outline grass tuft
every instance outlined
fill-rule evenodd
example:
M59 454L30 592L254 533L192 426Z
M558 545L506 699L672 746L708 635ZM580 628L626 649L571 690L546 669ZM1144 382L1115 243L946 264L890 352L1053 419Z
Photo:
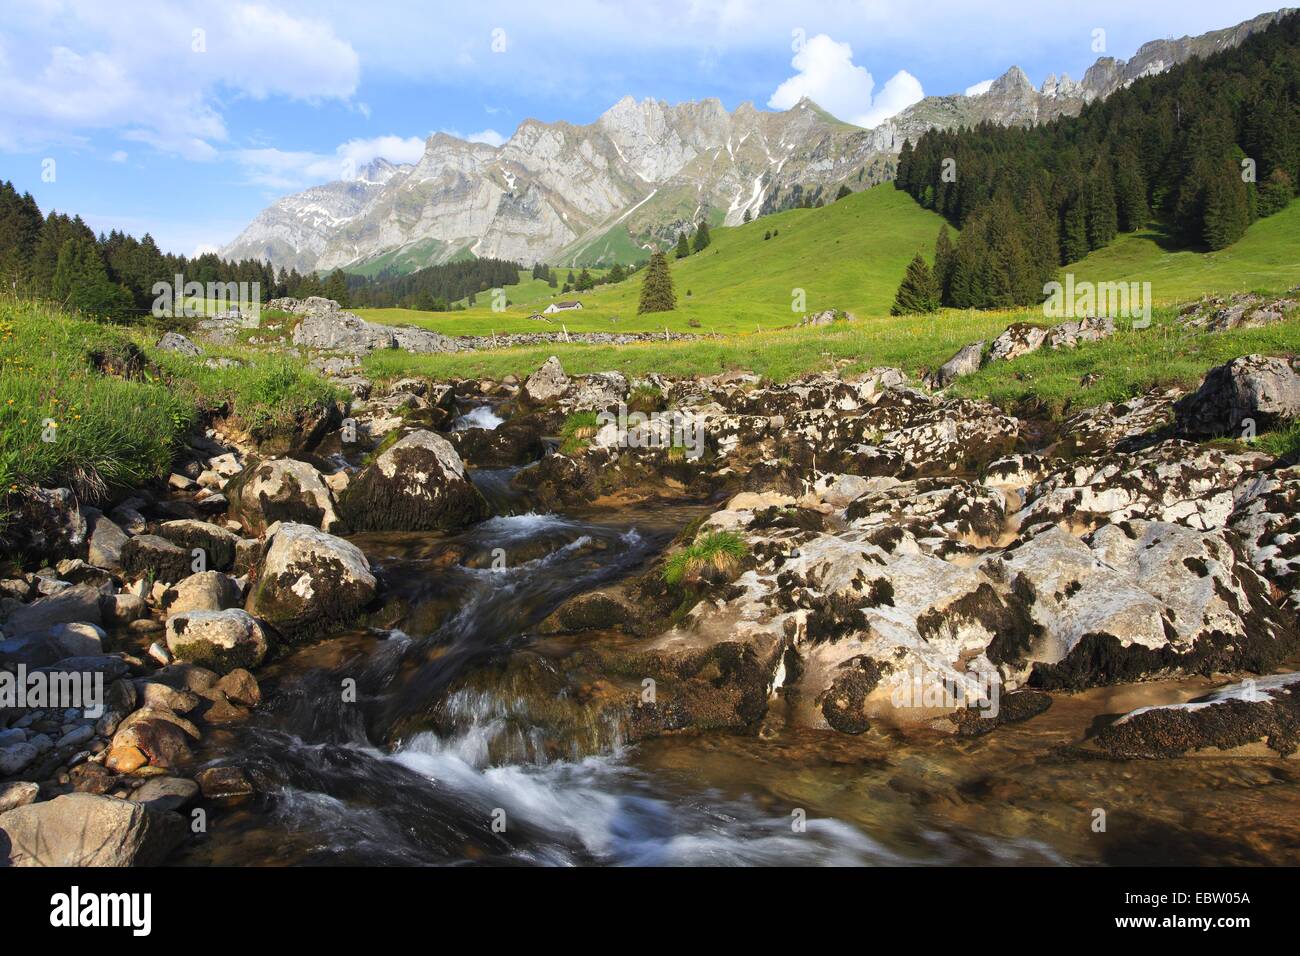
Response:
M748 553L748 546L739 534L728 531L709 532L687 547L668 557L663 570L663 579L670 587L683 584L696 585L707 576L716 576L728 580L736 575L742 562Z

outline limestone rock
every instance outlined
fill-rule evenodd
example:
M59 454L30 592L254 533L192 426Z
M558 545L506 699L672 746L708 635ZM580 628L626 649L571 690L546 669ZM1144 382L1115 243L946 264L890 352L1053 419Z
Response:
M259 463L246 469L231 482L227 489L232 515L237 516L252 533L260 533L276 521L289 521L308 524L325 531L334 530L340 523L333 496L318 471L307 463L291 459L278 459Z
M570 383L557 356L550 356L544 364L525 381L523 388L523 396L535 404L543 404L560 399L569 388Z
M196 664L223 674L237 668L256 667L266 655L268 648L267 638L258 622L243 609L233 608L222 610L197 610L174 615L167 620L167 647L175 659Z
M183 819L177 815L162 813L139 804L104 796L74 793L0 813L0 843L6 844L10 865L57 867L158 865L183 840L187 831Z
M405 436L382 454L353 480L343 498L341 506L348 525L355 530L455 530L488 517L489 506L466 475L463 463L453 446L442 436L426 431L415 431Z
M247 604L249 612L266 621L288 640L298 641L325 634L352 621L376 594L377 582L363 553L355 545L305 525L281 523L271 539ZM245 663L231 666L251 666Z
M1175 405L1177 432L1185 437L1200 438L1231 434L1242 435L1251 422L1257 432L1294 420L1300 413L1300 359L1269 357L1255 354L1235 359L1210 371L1197 391Z

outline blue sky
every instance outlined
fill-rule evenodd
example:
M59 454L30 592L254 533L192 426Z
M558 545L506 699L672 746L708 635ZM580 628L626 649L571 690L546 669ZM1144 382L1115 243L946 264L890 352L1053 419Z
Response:
M424 138L438 129L495 143L509 136L524 118L590 123L623 95L681 101L716 96L730 109L748 100L764 108L782 107L807 92L842 119L873 125L921 95L962 92L1019 64L1038 85L1048 73L1067 72L1077 80L1100 53L1126 59L1146 40L1195 34L1233 24L1276 7L1249 0L1120 0L1007 2L1003 0L803 0L797 3L756 0L557 0L547 4L477 0L470 2L218 0L0 0L0 177L33 194L43 208L79 213L95 228L151 233L166 250L188 254L229 241L265 204L308 185L334 179L378 154L399 162L417 158Z

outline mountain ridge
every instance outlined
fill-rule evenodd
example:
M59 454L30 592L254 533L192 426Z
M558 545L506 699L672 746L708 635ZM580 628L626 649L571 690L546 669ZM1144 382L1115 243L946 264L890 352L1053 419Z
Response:
M380 257L416 247L429 264L468 254L511 260L595 263L644 257L647 246L665 243L700 220L729 225L779 209L830 198L841 185L860 188L893 178L898 150L928 130L991 123L1028 126L1078 112L1088 103L1186 60L1233 46L1294 10L1284 9L1196 37L1148 41L1129 60L1100 57L1078 82L1052 73L1038 88L1018 66L1012 66L982 94L927 97L871 130L841 122L808 98L781 112L760 110L748 101L729 113L716 97L676 104L624 96L588 125L526 119L502 146L468 142L439 131L427 138L423 155L413 164L395 164L379 159L362 168L355 179L316 185L271 204L221 253L228 258L255 258L300 271L357 268Z

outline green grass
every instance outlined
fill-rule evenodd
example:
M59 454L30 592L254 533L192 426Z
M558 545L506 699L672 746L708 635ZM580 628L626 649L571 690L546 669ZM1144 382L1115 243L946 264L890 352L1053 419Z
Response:
M520 285L507 288L511 307L494 313L489 295L480 295L475 307L455 313L423 313L400 309L360 311L364 317L380 322L417 325L453 335L559 331L652 332L671 331L736 335L792 327L806 314L836 307L868 320L886 315L909 259L919 249L929 256L941 219L887 184L854 194L822 208L787 210L738 227L714 229L712 246L683 260L669 259L679 304L673 312L641 316L636 313L642 275L584 293L561 294L523 272ZM1249 290L1285 290L1300 282L1300 204L1299 200L1280 213L1255 223L1238 244L1216 253L1171 249L1158 229L1129 234L1062 271L1093 282L1149 282L1156 304L1172 304L1210 293ZM528 319L556 298L580 298L585 309L551 317L548 324ZM797 289L804 290L804 310L792 311ZM714 353L702 349L704 368L714 368ZM819 341L842 333L812 332Z
M561 428L561 434L563 441L560 447L560 451L565 454L574 454L589 445L599 426L599 419L596 411L583 411L571 414L567 417Z
M0 495L8 496L28 486L68 486L90 502L168 474L180 444L205 411L226 415L256 434L293 430L304 411L338 399L341 393L295 360L237 348L208 348L208 356L235 358L243 364L227 368L208 368L203 361L153 349L158 332L105 325L70 315L49 304L0 297ZM5 505L0 502L0 522L4 521Z
M879 365L894 365L916 374L938 366L969 341L998 334L1012 321L1041 318L1041 312L948 312L933 316L881 317L865 319L829 330L785 330L725 336L697 341L603 346L564 344L473 352L417 355L395 351L375 352L364 360L366 374L384 380L415 374L440 379L485 377L498 379L510 373L522 378L534 372L551 354L559 356L567 373L578 374L615 370L640 378L654 371L674 378L744 369L781 382L810 371L828 370L841 361L849 374Z
M94 499L112 489L125 488L168 471L179 438L189 428L196 415L192 401L158 382L130 381L98 373L91 362L92 353L126 356L134 342L121 330L71 318L44 305L0 300L0 488L7 496L29 485L70 486L82 496Z
M527 283L508 289L513 306L503 312L493 312L489 298L481 294L475 308L455 313L419 313L403 310L359 310L362 316L377 321L412 324L454 335L558 330L562 325L570 331L657 332L665 330L729 334L793 326L806 314L837 307L865 317L887 313L907 264L918 249L930 253L942 220L889 185L866 190L819 209L796 209L763 217L743 226L715 229L711 246L683 260L670 260L679 307L674 312L637 316L642 274L584 293L564 294ZM553 298L580 299L585 309L553 317L551 326L528 319ZM795 311L796 290L803 290L804 308ZM765 241L763 235L772 231L780 234Z
M711 570L730 580L748 553L748 547L743 538L733 531L710 532L685 548L669 556L663 568L663 580L670 586L695 583L704 572Z
M1073 272L1077 281L1150 282L1154 302L1168 304L1193 299L1205 294L1250 290L1286 290L1300 283L1300 201L1293 201L1285 210L1252 225L1245 236L1233 246L1215 253L1171 249L1164 234L1156 229L1120 236L1115 242L1062 271Z
M1004 407L1011 408L1032 401L1059 415L1071 409L1124 400L1158 386L1195 387L1209 369L1245 354L1300 354L1300 309L1293 310L1284 320L1264 328L1218 332L1187 329L1176 322L1176 308L1161 308L1154 313L1152 327L1142 330L1123 328L1112 338L1073 349L1043 350L1010 362L993 363L955 384L951 390L958 395L987 398Z

